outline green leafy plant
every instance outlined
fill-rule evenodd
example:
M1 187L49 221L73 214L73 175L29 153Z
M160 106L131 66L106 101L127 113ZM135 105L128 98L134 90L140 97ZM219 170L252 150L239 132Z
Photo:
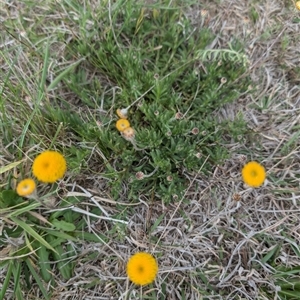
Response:
M0 242L3 254L6 253L6 259L1 262L1 267L8 266L5 283L1 290L0 299L4 299L8 283L12 275L18 279L15 283L15 294L18 295L24 288L17 272L23 271L31 274L39 287L44 299L50 299L50 294L44 289L44 282L50 282L53 286L55 282L53 275L59 273L63 279L68 280L73 276L74 260L77 256L76 247L73 246L74 243L79 244L86 240L90 240L90 235L82 232L86 225L84 220L81 214L67 209L70 205L75 205L80 202L80 198L72 197L67 197L60 205L60 210L50 213L48 219L34 211L42 207L41 203L34 200L25 201L12 190L4 190L0 194L1 211L6 221L3 227ZM101 211L93 209L92 213L100 215ZM30 289L31 282L27 282L27 288ZM42 199L46 199L50 195L45 195ZM93 241L98 241L96 237L93 237ZM17 299L23 299L20 295Z
M114 128L115 118L111 115L107 124L103 116L100 120L104 125L96 135L101 149L106 155L107 160L116 167L113 175L110 179L112 196L117 199L125 182L128 191L127 198L136 199L143 194L150 195L153 191L155 196L166 202L182 197L189 182L191 174L198 171L207 172L212 165L220 162L227 157L227 152L223 146L225 133L239 138L245 131L245 126L238 117L236 126L230 121L219 123L212 113L225 104L233 101L248 89L249 80L245 75L248 63L246 55L242 51L242 45L235 41L226 49L210 49L209 46L216 37L206 28L195 29L179 8L155 7L147 7L142 4L134 5L132 1L120 1L110 11L99 7L95 14L101 19L101 30L82 31L80 37L68 47L74 55L85 56L88 62L94 66L96 72L101 74L109 81L112 91L116 85L119 93L113 95L105 94L103 104L105 110L114 111L118 108L129 107L128 115L130 122L136 133L134 140L130 143L122 138ZM91 85L84 85L80 92L74 83L73 80L65 79L65 83L80 96L83 90L88 90ZM78 76L83 76L79 70Z

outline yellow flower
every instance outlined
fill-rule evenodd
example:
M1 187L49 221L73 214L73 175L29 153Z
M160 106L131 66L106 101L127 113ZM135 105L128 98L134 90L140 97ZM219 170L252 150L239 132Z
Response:
M266 177L266 175L265 168L257 162L253 161L252 161L250 162L249 162L243 167L242 171L242 175L243 181L247 184L252 187L258 187L262 185Z
M295 3L295 7L300 11L300 1L298 1Z
M33 173L39 181L46 183L53 183L57 180L63 177L66 171L67 165L66 166L66 161L62 154L58 152L54 151L44 151L36 157L33 163L32 169Z
M19 182L16 189L17 194L20 196L26 197L31 195L35 192L36 186L35 181L32 179L30 177Z
M155 259L151 254L143 252L139 252L135 254L129 259L129 260L127 264L127 274L130 280L134 283L138 285L145 285L149 284L154 281L158 271L158 267L157 263Z
M116 126L117 130L121 132L125 130L126 128L130 127L130 124L128 120L123 118L120 119L116 122Z

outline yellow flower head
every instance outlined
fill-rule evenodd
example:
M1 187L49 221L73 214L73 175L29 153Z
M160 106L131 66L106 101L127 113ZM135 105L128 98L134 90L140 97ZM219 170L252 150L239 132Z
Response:
M53 183L57 180L62 178L64 175L66 171L67 166L66 161L63 155L58 152L54 151L44 151L36 157L33 163L32 169L33 173L39 181L46 183Z
M16 189L17 194L20 196L26 197L31 195L35 192L36 186L35 181L32 179L30 177L19 182Z
M243 167L242 171L242 175L243 181L247 184L252 187L258 187L262 185L266 177L266 175L265 168L257 162L253 161L252 161L250 162L249 162Z
M130 124L128 120L123 118L120 119L116 122L116 126L117 130L121 132L125 130L126 128L130 127Z
M300 1L297 1L295 4L296 10L297 8L300 12Z
M135 254L134 254L129 260L127 264L127 274L130 280L134 283L138 285L145 285L149 284L154 281L158 271L158 265L155 259L151 254L143 252L139 252Z

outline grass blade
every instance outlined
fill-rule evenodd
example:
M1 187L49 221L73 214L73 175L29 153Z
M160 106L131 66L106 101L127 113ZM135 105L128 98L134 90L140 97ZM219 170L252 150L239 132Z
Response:
M82 58L69 66L63 71L53 80L49 86L48 85L47 91L50 91L55 88L62 79L68 74L77 66L83 61L86 59L84 58Z
M27 258L26 263L32 275L35 279L35 280L39 287L43 295L45 300L51 299L49 294L45 289L43 284L40 279L40 277L37 273L32 265L30 260L28 259Z
M35 106L34 110L30 116L28 118L20 137L19 147L23 149L24 140L30 124L34 116L37 112L40 104L44 96L44 90L49 61L49 42L48 42L45 48L45 52L43 68L42 76L39 84L37 100L35 104Z
M11 220L22 228L30 235L38 241L47 248L55 252L56 252L54 248L46 241L34 230L33 231L32 227L27 224L23 221L17 218L13 217L11 217Z
M7 216L8 218L15 217L29 211L31 211L35 209L41 205L39 202L33 202L33 203L23 208L18 209L12 212L8 215Z
M43 245L41 245L39 249L37 251L38 259L38 263L40 267L40 270L42 278L47 282L49 282L50 281L52 277L51 272L51 267L49 261L49 252L47 248Z
M9 165L2 167L0 167L0 174L4 173L14 168L24 161L25 160L19 160L19 161L11 163Z
M10 261L8 265L8 269L6 274L5 279L3 283L2 287L0 291L0 300L6 299L4 297L9 284L10 279L13 269L13 261Z
M14 293L17 300L23 300L23 297L20 285L20 278L21 268L21 264L16 261L14 261L15 265L13 269L14 281Z

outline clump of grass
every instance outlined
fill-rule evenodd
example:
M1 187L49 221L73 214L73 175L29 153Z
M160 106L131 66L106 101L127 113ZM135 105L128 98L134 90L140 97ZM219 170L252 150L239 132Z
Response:
M227 49L209 49L215 37L207 28L194 29L179 7L151 6L135 4L131 1L120 1L114 7L98 8L87 18L94 25L100 20L99 28L94 26L90 30L82 30L79 36L69 46L69 50L72 55L79 57L85 56L98 75L106 80L106 89L116 89L117 93L110 95L102 91L104 99L102 108L109 113L98 117L104 126L96 133L101 149L107 156L107 160L116 167L111 180L111 193L114 198L118 198L125 183L127 187L126 197L130 199L138 199L140 195L148 195L154 192L155 196L166 202L179 198L183 195L188 183L188 176L182 176L202 169L204 173L210 170L212 165L219 163L227 157L227 152L223 146L223 134L241 136L246 128L240 125L238 129L225 121L221 124L212 116L213 112L227 103L233 102L242 93L248 90L249 80L244 74L247 70L247 58L242 52L242 46L238 43L234 43ZM132 126L136 131L134 145L123 139L114 128L117 117L116 110L129 107L128 117ZM81 98L85 91L94 89L94 82L79 88L78 83L81 73L80 68L71 79L64 78L64 83ZM86 27L82 20L77 20L80 28Z

